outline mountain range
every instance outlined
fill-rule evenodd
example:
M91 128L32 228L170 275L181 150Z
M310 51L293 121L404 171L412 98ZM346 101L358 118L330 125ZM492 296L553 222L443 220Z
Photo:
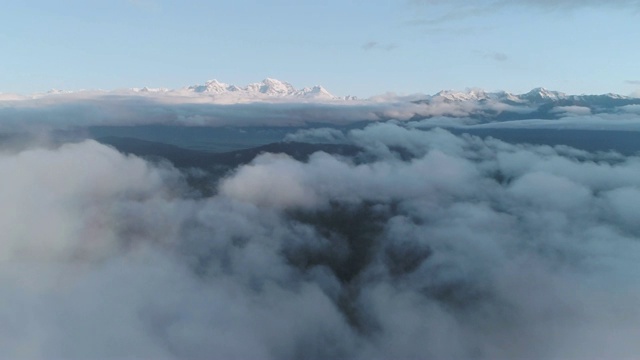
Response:
M319 85L298 89L286 81L271 78L267 78L259 82L251 83L243 87L221 82L215 79L207 81L203 84L198 84L174 90L159 88L154 89L146 87L139 89L133 89L134 92L151 93L198 94L223 97L250 98L290 98L320 100L349 100L355 98L350 96L344 97L338 97L333 95L323 87Z
M91 97L96 95L134 95L173 98L172 102L209 102L226 104L260 102L300 102L329 103L342 102L366 106L387 103L414 113L416 119L437 116L468 117L486 121L501 121L536 118L541 119L552 119L574 115L583 115L624 111L627 105L640 105L640 98L630 97L610 93L598 95L571 95L539 87L523 94L515 94L503 91L490 92L477 88L473 88L462 91L443 90L432 95L417 94L408 96L387 95L360 100L352 96L337 97L321 86L317 85L298 89L288 82L271 78L267 78L259 82L251 83L245 86L239 86L222 82L214 79L199 84L173 89L147 87L109 91L80 91L74 92L52 91L47 94L37 94L30 97L13 96L0 94L0 101L12 101L49 96ZM382 113L381 118L389 117Z
M450 103L472 101L482 102L497 101L515 105L549 103L563 103L563 106L573 105L578 106L582 103L586 104L591 102L616 101L626 101L633 102L638 99L611 93L599 95L568 95L562 92L548 90L542 87L538 87L524 94L514 94L502 91L496 92L487 92L482 89L475 88L460 92L461 91L444 90L420 100L414 101L416 103L422 103L445 102Z
M433 95L415 95L412 102L416 104L428 104L447 103L451 104L468 102L475 103L501 103L514 106L537 106L550 103L554 106L582 106L591 107L595 106L612 107L639 103L640 99L611 93L599 95L569 95L562 92L549 90L539 86L524 94L514 94L504 91L490 92L477 88L473 88L463 91L443 90ZM245 86L241 86L225 83L214 79L198 84L176 89L156 88L136 88L128 90L138 93L150 93L199 96L198 95L222 98L231 98L247 100L290 99L303 99L319 101L332 100L358 100L356 96L336 96L320 85L298 89L288 82L272 78L267 78L259 82L251 83Z
M501 121L531 119L555 119L567 116L617 112L624 111L626 106L640 105L640 98L630 97L610 93L598 95L571 95L539 87L523 94L514 94L502 91L496 92L487 92L481 89L472 89L462 92L444 90L432 95L425 95L411 102L415 104L424 106L427 111L422 115L419 111L414 118L426 118L438 115L458 117L461 112L467 117L485 121ZM433 109L440 109L435 115Z

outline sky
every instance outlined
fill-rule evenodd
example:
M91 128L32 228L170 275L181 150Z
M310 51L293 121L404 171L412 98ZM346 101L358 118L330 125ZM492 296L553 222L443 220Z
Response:
M363 97L390 92L401 94L434 93L443 89L462 90L473 87L522 93L539 86L572 94L613 92L627 95L640 92L640 49L631 41L640 35L640 1L514 0L445 1L441 0L336 0L314 1L272 0L201 1L197 0L65 0L57 1L39 0L9 1L0 1L0 92L26 94L50 90L113 89L143 86L177 88L216 79L241 86L270 77L287 81L298 87L320 84L336 95L355 95Z

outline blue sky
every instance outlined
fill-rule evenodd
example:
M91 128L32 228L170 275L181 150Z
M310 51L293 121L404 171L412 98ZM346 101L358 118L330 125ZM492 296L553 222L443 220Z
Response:
M297 87L321 84L337 95L369 96L389 91L404 94L473 87L520 92L539 86L571 93L631 93L640 90L640 49L634 40L640 38L640 1L632 0L602 2L587 0L473 0L325 0L321 1L265 0L206 1L202 0L23 0L5 1L0 6L0 92L32 93L56 88L69 90L152 86L173 88L200 83L210 79L241 85L271 77L288 81Z

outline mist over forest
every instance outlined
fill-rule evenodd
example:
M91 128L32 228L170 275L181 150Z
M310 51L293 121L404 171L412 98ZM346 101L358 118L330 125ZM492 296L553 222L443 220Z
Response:
M630 358L638 354L639 250L640 159L634 131L438 127L436 118L402 121L395 120L277 127L193 127L158 125L108 126L5 133L0 151L0 222L4 231L0 265L1 358L191 358L316 359L339 358L384 359Z

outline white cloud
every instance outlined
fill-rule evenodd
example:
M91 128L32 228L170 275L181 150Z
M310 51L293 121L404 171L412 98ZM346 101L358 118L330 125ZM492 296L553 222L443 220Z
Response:
M570 116L552 120L546 119L536 119L516 120L501 122L496 122L473 125L470 127L477 128L497 128L526 129L530 128L547 129L574 129L597 130L619 130L640 131L640 125L636 117L629 114L635 112L635 106L627 106L622 109L626 109L627 113L619 114L606 114L580 115L577 113L571 114ZM580 108L578 112L583 112Z
M278 155L266 154L255 159L253 163L243 167L231 178L221 184L221 193L241 200L253 202L257 205L279 208L296 207L304 207L313 208L319 206L320 200L314 191L310 191L306 177L308 176L303 165L289 157L284 155Z
M4 230L0 255L0 358L138 357L167 358L237 357L246 358L404 358L428 356L435 358L630 358L640 351L637 340L640 263L639 229L636 219L640 194L640 158L610 157L562 147L511 145L497 140L455 135L440 129L426 131L390 122L340 133L324 130L297 135L324 136L363 147L363 154L352 159L317 152L305 163L283 155L263 154L221 180L218 195L195 197L173 167L160 167L91 141L57 147L32 147L0 154L0 224Z
M591 115L591 109L587 107L581 106L556 106L550 111L553 113L558 113L565 116L580 116Z

